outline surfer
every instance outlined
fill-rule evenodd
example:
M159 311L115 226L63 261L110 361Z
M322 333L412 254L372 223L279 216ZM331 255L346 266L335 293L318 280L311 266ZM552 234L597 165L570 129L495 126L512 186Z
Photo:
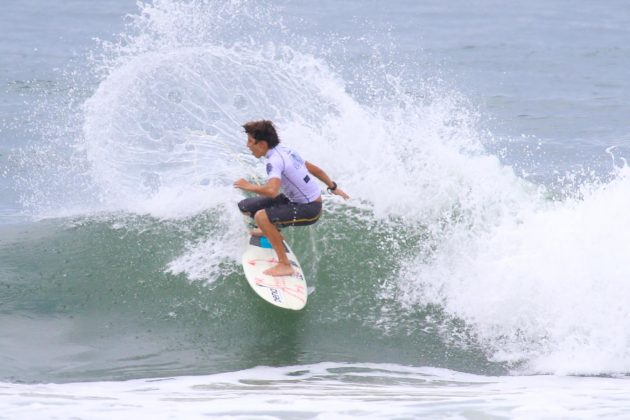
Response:
M254 219L258 227L252 231L252 235L266 236L278 257L278 263L264 272L268 275L277 276L292 275L294 271L284 249L282 236L276 227L295 226L306 226L318 221L322 208L321 188L312 180L313 175L327 186L328 191L345 199L350 198L322 169L311 163L302 159L298 153L281 144L273 123L267 120L249 121L242 126L247 134L247 146L256 158L267 157L267 182L262 185L253 184L244 179L237 180L234 184L236 188L255 193L257 196L241 200L238 204L240 210Z

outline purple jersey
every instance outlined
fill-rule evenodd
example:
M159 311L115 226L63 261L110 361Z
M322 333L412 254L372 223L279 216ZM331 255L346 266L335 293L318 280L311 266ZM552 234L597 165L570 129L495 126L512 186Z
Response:
M268 179L275 178L280 178L282 191L292 202L301 203L306 203L313 202L320 196L321 192L315 177L309 173L306 167L305 162L298 153L283 145L279 144L274 148L269 150L266 155L267 161L266 168Z

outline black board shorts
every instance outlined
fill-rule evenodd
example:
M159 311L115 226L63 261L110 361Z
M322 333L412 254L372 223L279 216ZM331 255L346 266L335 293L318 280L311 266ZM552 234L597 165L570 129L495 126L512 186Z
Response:
M244 199L238 203L239 209L253 218L256 212L262 209L265 210L270 221L276 225L283 227L290 226L304 226L316 223L321 214L322 204L319 200L308 203L299 203L291 202L284 194L280 194L274 198L259 196Z

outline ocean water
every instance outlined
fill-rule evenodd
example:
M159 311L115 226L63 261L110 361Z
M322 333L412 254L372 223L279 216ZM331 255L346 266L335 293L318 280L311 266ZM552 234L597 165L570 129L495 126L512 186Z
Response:
M0 418L124 418L139 414L153 418L563 418L628 417L630 387L630 282L630 175L626 160L630 154L630 7L623 1L537 1L515 4L493 1L274 1L73 1L9 0L0 18L0 278ZM301 262L311 290L307 307L298 313L279 310L257 298L244 279L239 262L247 230L235 204L244 196L231 185L238 178L262 179L265 167L248 154L240 124L259 117L275 120L282 140L325 169L353 198L347 203L325 194L325 216L315 226L284 230Z

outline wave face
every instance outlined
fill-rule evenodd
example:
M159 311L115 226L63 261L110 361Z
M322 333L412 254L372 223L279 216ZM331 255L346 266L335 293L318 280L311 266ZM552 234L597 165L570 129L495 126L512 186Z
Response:
M621 300L627 291L629 247L623 236L630 224L630 186L625 161L617 162L607 182L586 183L561 201L552 199L544 187L524 181L483 147L490 135L479 127L479 116L461 95L436 84L411 82L388 67L382 71L369 67L351 84L308 41L291 35L272 8L247 2L157 1L140 7L116 42L105 43L91 63L99 84L68 120L76 124L70 143L50 143L65 159L20 158L33 177L23 179L23 201L37 218L55 217L24 227L6 227L1 255L5 269L3 315L10 331L4 338L3 378L24 381L125 378L233 370L259 365L297 365L323 361L384 362L440 367L485 374L504 372L597 374L629 371L630 314ZM265 170L248 153L240 124L260 117L274 120L284 141L330 173L354 198L345 204L327 196L325 218L313 227L287 230L286 236L299 256L313 292L306 311L298 314L280 312L258 300L243 281L239 263L246 228L235 204L243 196L230 185L241 176L259 180ZM52 172L73 179L58 196L47 182ZM23 353L24 343L34 350Z

